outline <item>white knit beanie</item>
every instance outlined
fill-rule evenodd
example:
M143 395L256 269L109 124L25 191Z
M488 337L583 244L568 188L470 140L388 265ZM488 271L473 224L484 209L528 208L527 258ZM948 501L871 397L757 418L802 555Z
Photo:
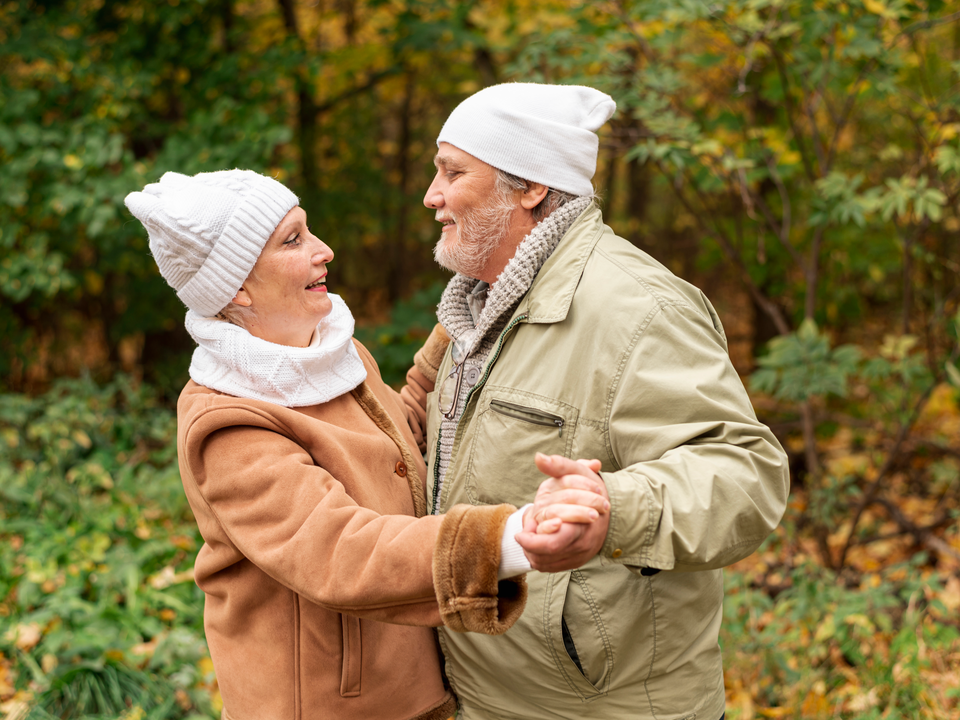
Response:
M148 232L150 249L162 275L188 308L205 317L214 316L232 300L251 272L265 244L285 215L299 203L298 198L278 181L249 170L226 170L188 176L173 172L166 172L158 183L148 184L142 192L132 192L125 199L126 206L143 224Z
M617 105L610 96L595 89L583 86L524 83L508 83L488 87L467 98L454 109L441 130L437 143L446 142L501 170L527 180L543 184L551 188L581 196L593 193L591 180L596 170L599 142L596 132L614 113Z

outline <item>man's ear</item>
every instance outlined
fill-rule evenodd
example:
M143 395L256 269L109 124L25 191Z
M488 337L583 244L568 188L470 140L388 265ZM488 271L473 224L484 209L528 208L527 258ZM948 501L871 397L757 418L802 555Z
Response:
M252 299L244 287L241 287L235 296L231 301L233 303L243 307L250 307L252 304Z
M521 192L520 203L523 208L527 210L531 210L537 206L545 197L549 190L548 186L538 183L530 182L525 189Z

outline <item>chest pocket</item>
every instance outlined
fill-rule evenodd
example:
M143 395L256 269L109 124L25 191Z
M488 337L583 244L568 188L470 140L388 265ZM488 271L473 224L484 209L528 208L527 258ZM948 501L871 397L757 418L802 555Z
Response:
M578 415L577 409L565 403L531 393L488 385L480 400L473 424L472 437L467 441L470 447L466 470L466 491L470 502L482 504L512 503L518 507L532 500L544 476L535 468L534 457L536 452L568 456L576 430Z

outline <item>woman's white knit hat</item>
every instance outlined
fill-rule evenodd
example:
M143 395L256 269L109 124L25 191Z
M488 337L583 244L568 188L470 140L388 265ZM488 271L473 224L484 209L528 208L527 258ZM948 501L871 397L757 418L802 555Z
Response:
M441 130L436 143L446 142L501 170L527 180L580 196L593 194L591 180L596 170L599 142L596 132L614 113L617 105L610 96L595 89L583 86L524 83L508 83L488 87L467 98L454 109Z
M188 176L173 172L166 172L158 183L148 184L142 192L132 192L125 199L126 206L142 223L148 232L150 249L162 275L188 308L205 317L214 316L232 300L249 275L269 237L289 211L299 204L298 198L278 181L249 170L226 170Z

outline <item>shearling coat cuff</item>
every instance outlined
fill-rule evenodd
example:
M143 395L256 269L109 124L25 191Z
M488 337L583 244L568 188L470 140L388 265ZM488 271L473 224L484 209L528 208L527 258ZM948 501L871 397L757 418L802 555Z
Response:
M441 362L451 339L440 323L436 324L424 345L414 356L414 364L428 380L435 382Z
M434 584L443 624L450 629L459 632L473 631L491 635L499 635L507 631L521 615L526 601L527 591L525 576L498 581L501 539L507 519L516 509L512 505L478 506L458 504L445 513L434 550L433 561Z

